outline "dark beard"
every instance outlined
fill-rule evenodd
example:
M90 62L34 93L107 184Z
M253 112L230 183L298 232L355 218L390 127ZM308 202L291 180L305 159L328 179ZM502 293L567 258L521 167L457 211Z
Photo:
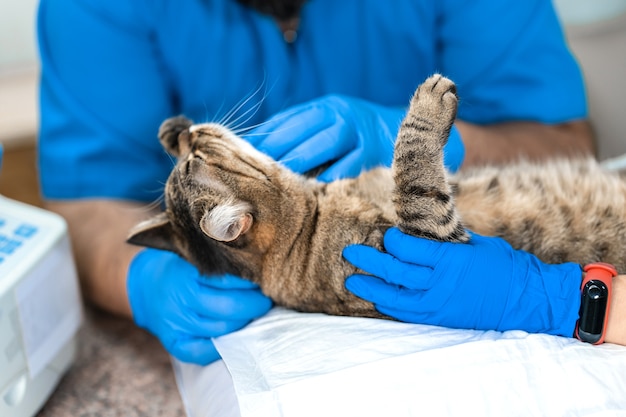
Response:
M303 5L307 0L237 0L239 3L252 8L261 13L269 15L280 21L286 21L298 17Z

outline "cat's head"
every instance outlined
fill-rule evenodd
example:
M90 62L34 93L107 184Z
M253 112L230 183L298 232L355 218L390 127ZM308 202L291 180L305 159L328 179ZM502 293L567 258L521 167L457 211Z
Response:
M159 131L159 139L166 150L178 160L168 179L165 188L166 211L139 224L131 232L127 242L139 245L172 251L177 253L194 264L204 273L233 273L256 281L262 268L264 254L284 235L288 233L290 221L296 222L296 208L292 207L295 197L290 191L296 190L300 178L223 126L215 123L195 124L182 116L165 120Z

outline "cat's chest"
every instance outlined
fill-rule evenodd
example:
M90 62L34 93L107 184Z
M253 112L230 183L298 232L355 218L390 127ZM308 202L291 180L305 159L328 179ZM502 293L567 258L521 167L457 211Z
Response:
M394 185L393 177L390 170L386 168L377 168L363 173L358 178L339 181L329 184L324 195L320 197L320 205L329 209L342 211L349 215L357 214L361 221L368 222L368 216L374 221L384 219L395 223L396 217L392 196ZM378 216L378 220L373 219Z

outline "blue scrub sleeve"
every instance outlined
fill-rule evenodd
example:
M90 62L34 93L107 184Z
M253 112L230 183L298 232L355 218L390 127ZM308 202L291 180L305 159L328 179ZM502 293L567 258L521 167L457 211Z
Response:
M48 199L62 199L94 197L152 201L161 195L163 185L172 164L158 142L157 133L160 122L172 113L172 95L155 50L146 15L135 10L136 2L123 0L112 0L102 3L71 0L43 0L40 4L38 19L38 33L42 70L40 90L40 108L41 118L39 142L40 177L43 196Z
M481 0L446 0L441 3L438 46L440 60L438 64L445 74L454 80L462 94L460 98L459 118L476 123L491 123L514 120L532 120L547 123L556 123L584 118L587 114L585 91L581 71L569 50L551 2L543 0L505 1Z

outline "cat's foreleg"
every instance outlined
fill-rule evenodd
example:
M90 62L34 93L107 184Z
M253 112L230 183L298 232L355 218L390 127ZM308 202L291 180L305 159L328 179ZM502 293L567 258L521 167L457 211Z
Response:
M404 232L412 235L445 241L465 242L469 239L457 213L443 161L443 148L447 141L451 128L456 116L457 104L456 87L452 81L438 74L430 77L419 87L412 98L409 110L398 132L392 168L395 182L393 200L399 221L397 226Z

